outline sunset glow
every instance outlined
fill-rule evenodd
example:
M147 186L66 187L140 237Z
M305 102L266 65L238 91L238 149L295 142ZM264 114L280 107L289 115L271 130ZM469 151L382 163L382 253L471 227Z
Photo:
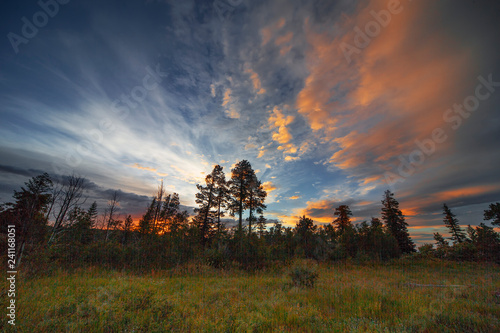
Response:
M340 205L350 205L355 223L380 216L382 193L389 188L396 196L416 243L431 242L433 232L446 233L441 216L443 202L453 209L462 225L479 225L489 204L500 200L500 111L500 71L498 37L498 5L493 1L445 1L345 0L339 1L237 1L221 14L207 1L132 1L123 6L73 1L59 8L58 13L32 37L24 38L22 16L31 19L40 8L35 1L28 6L10 2L3 11L0 83L0 202L10 202L13 192L29 178L46 171L55 178L75 173L89 179L87 204L97 200L99 209L103 210L111 192L120 190L119 215L131 214L137 222L162 179L167 193L179 192L183 209L193 212L197 187L218 163L228 175L237 161L248 159L267 192L265 216L292 226L305 214L319 224L332 222L334 209ZM27 40L21 43L11 33Z

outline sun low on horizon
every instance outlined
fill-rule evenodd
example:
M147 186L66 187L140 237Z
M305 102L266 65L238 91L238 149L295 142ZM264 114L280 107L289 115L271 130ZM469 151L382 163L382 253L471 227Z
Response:
M248 159L267 193L265 216L291 227L305 214L319 224L332 222L334 209L342 204L351 207L355 224L380 215L382 195L387 189L394 193L406 220L411 237L418 243L432 242L434 232L447 233L442 213L445 202L464 226L483 223L483 212L491 203L500 201L500 47L498 41L500 3L493 1L413 1L409 0L269 1L230 0L203 1L113 1L91 2L53 0L8 2L1 4L3 40L0 49L0 203L11 201L13 192L31 177L47 171L54 179L75 173L87 179L87 204L97 201L102 211L114 190L120 193L119 213L140 219L161 181L167 193L179 193L182 207L190 211L197 207L194 194L215 165L221 165L228 179L237 162Z

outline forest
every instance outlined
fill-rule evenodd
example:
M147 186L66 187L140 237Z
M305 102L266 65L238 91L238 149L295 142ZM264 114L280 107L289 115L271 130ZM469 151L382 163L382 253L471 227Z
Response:
M16 234L15 254L10 252L3 254L16 261L15 265L35 274L53 266L66 268L99 267L136 270L167 269L195 261L217 268L234 268L254 271L273 265L286 265L296 258L312 259L322 263L349 260L381 262L408 256L458 261L500 262L500 234L493 228L500 225L500 203L492 203L484 212L484 221L490 221L492 226L481 223L463 228L449 207L443 203L443 222L449 231L449 239L438 233L434 234L435 244L423 244L417 248L410 236L407 223L393 192L387 191L382 195L380 216L354 225L351 220L353 213L347 205L339 205L332 213L332 223L319 225L307 216L300 217L294 227L286 227L278 221L270 223L264 215L267 194L248 160L241 160L231 171L231 177L227 180L222 167L218 165L206 176L205 183L197 185L196 202L198 206L193 217L180 209L179 194L166 192L162 182L137 224L130 215L123 219L117 214L119 199L116 191L100 214L96 202L84 209L86 179L75 175L67 176L55 182L47 173L30 178L20 190L14 192L13 202L1 204L0 214L3 248L7 247L7 228L14 226ZM225 222L228 215L238 220L235 226L229 227Z

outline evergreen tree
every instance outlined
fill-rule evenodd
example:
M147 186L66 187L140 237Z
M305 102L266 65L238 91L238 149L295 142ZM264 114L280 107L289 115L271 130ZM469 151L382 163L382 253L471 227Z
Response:
M157 200L155 195L146 210L146 211L140 220L139 223L138 229L140 233L145 235L147 234L151 234L152 232L153 219L155 207L157 206Z
M479 253L479 257L485 259L489 261L495 261L500 264L500 237L498 233L494 231L492 227L488 226L481 222L480 225L476 227L476 236L475 245Z
M339 207L335 208L335 210L334 215L337 217L333 222L339 234L343 234L348 228L352 227L351 221L350 218L352 215L352 213L350 209L347 205L340 205Z
M69 212L67 222L64 226L66 228L62 229L69 234L65 237L71 241L83 244L89 244L92 240L92 235L93 221L89 212L84 210L80 207L76 206ZM93 214L93 211L90 212Z
M94 201L91 205L87 211L87 214L91 224L91 227L94 228L96 223L98 214L97 209L97 203Z
M498 203L490 204L489 209L484 211L484 220L493 220L491 223L492 225L500 227L500 203L496 202Z
M261 183L257 178L255 174L253 174L252 178L249 183L248 190L247 200L245 202L245 208L249 209L249 219L248 217L249 225L249 236L252 231L252 223L255 218L253 215L253 210L262 215L264 209L266 209L266 205L264 203L267 194L263 187Z
M257 228L259 235L260 238L263 238L264 235L266 230L267 219L262 215L260 215L257 221Z
M165 196L160 215L160 228L162 233L167 233L176 234L182 226L186 225L188 215L186 211L180 211L180 201L179 194L174 192L174 193Z
M394 194L387 190L384 194L384 198L382 201L383 206L382 211L382 219L385 223L388 229L396 239L398 243L400 251L403 253L410 253L416 251L415 246L408 232L407 227L408 225L405 221L404 216L399 208L399 202L394 198Z
M233 216L237 213L239 217L238 224L238 232L241 233L243 228L243 211L245 207L245 204L248 198L250 184L254 179L255 173L250 164L247 160L242 160L236 164L236 165L231 171L231 179L229 183L230 204L229 205L231 216Z
M217 232L220 233L222 232L223 228L221 224L221 217L224 217L225 210L228 206L229 195L228 190L228 186L223 169L220 165L216 165L212 172L212 176L214 181L215 189L214 187L215 195L215 204L217 221Z
M9 216L12 219L6 222L9 224L16 224L16 255L17 261L16 265L19 265L24 251L25 245L37 245L44 242L47 229L47 215L48 207L51 202L51 192L53 184L48 174L44 174L34 177L25 183L26 188L21 187L21 191L14 191L14 196L15 202L6 204L7 208L3 213Z
M460 227L458 221L458 220L445 203L443 207L444 219L443 219L445 226L449 229L451 236L451 238L454 243L461 243L466 240L466 237L464 232Z
M477 239L477 233L475 229L469 224L467 228L467 234L470 241L470 242L474 243Z
M312 219L308 218L304 215L304 216L300 218L295 228L295 232L298 239L299 244L299 248L303 250L305 257L312 257L314 250L314 234L317 228Z
M198 214L193 221L199 230L203 246L205 246L213 231L215 223L217 223L217 231L220 230L220 217L223 213L222 209L225 204L227 193L224 174L221 166L216 165L211 173L205 177L206 187L199 184L197 186L199 191L196 195L196 202L200 207L195 210Z
M438 248L444 248L449 246L448 242L447 242L441 234L437 232L438 233L434 233L434 239L436 242Z
M133 220L131 216L132 215L128 215L124 221L121 227L121 228L123 232L123 244L125 245L128 243L133 226Z

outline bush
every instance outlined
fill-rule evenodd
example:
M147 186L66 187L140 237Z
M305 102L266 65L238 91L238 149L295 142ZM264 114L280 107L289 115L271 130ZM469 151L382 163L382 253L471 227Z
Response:
M435 256L435 251L432 244L424 244L419 247L418 248L418 252L416 256L417 256L420 258L431 258Z
M291 284L297 287L305 287L312 288L319 275L317 273L310 269L301 267L297 267L293 268L289 275L292 280Z
M209 249L205 251L205 259L208 265L215 268L224 268L227 266L228 262L228 256L226 252L227 252L225 248L212 248L214 249Z

